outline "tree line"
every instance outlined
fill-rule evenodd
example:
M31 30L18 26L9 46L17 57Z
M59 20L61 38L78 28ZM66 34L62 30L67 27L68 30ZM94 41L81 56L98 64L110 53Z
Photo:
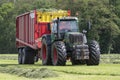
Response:
M20 15L21 14L35 9L48 8L62 9L67 10L71 10L72 17L73 16L75 16L79 18L79 23L80 31L84 30L83 29L87 30L87 33L88 41L92 39L94 39L98 41L100 45L101 49L101 53L120 53L120 0L4 0L0 1L0 53L16 53L15 42L15 30L16 30L15 26L15 22L16 16Z

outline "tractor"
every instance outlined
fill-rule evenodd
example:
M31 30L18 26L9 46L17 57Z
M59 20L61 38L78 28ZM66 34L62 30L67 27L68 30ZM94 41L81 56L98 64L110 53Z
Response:
M44 34L41 39L42 43L41 51L40 56L42 60L42 64L45 65L63 66L66 65L66 61L69 59L72 63L72 65L86 64L89 65L99 65L100 59L100 47L96 40L92 40L89 42L87 42L86 33L88 31L84 30L81 32L79 32L79 28L80 28L78 25L78 18L74 17L65 17L61 18L57 17L59 18L52 20L52 22L48 24L48 28L51 32L51 34Z

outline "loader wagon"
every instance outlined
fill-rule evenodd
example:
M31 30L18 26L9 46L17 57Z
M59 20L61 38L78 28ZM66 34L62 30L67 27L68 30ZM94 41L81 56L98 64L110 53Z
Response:
M91 41L89 45L87 42L87 39L85 35L85 31L84 30L81 34L79 31L78 23L78 19L75 17L71 17L70 15L70 11L64 10L34 10L17 16L16 21L16 46L18 49L18 63L21 64L34 64L39 58L42 60L42 64L45 65L65 65L67 59L70 59L73 65L82 64L93 65L97 65L99 64L100 54L99 44L94 40Z
M16 46L18 49L19 54L18 58L18 62L21 64L24 63L22 64L27 63L25 64L29 63L27 64L32 63L30 64L34 63L32 55L33 56L35 55L36 58L40 57L39 51L40 53L42 43L41 42L42 36L45 34L50 34L51 32L49 28L48 27L48 26L51 21L52 20L58 17L61 17L70 16L70 11L62 10L46 11L34 10L20 15L18 17L17 15L16 22ZM29 54L24 57L27 58L29 61L30 62L24 61L23 57L24 55L25 50L27 53ZM28 58L30 57L31 59Z

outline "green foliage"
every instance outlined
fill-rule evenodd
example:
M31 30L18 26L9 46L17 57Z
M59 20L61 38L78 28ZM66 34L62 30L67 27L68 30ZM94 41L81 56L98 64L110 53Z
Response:
M101 48L101 52L104 53L108 53L115 47L111 46L114 44L112 44L113 40L116 36L120 34L119 24L119 19L120 19L115 12L113 12L115 8L115 6L109 4L109 0L104 1L104 0L99 1L97 0L77 0L76 2L72 3L72 7L70 7L72 12L73 12L72 15L75 15L77 11L80 14L76 16L78 16L80 20L79 19L80 23L80 28L81 30L86 29L88 31L88 35L87 35L89 40L94 39L98 40L100 44ZM91 26L91 30L88 30L88 23L89 21L92 25Z
M15 15L13 13L14 7L13 3L3 3L0 7L0 11L1 9L0 14L1 18L0 16L1 20L0 18L0 41L1 45L0 43L1 48L0 46L0 52L11 52L13 50L14 52L13 42L15 42L14 38L15 36L14 37L15 33L14 35L15 31L15 26L14 19L13 15Z
M36 9L46 8L46 9L50 8L63 9L70 9L72 14L72 16L77 16L79 19L80 30L81 32L84 28L85 29L89 32L87 33L88 39L88 41L92 39L99 41L101 47L101 51L102 53L106 53L115 52L120 53L119 47L120 43L120 36L119 38L120 30L120 0L33 0L4 0L0 1L0 44L0 53L12 53L16 52L15 45L15 17L23 13ZM92 28L89 31L89 27ZM91 24L91 27L90 26Z
M120 54L120 48L119 50L120 46L120 35L118 35L115 39L114 37L113 44L113 52L117 53L118 51Z

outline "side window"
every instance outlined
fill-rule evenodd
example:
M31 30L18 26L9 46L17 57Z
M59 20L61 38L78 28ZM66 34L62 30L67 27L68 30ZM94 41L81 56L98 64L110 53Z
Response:
M57 23L55 22L51 24L52 28L52 33L57 33Z

